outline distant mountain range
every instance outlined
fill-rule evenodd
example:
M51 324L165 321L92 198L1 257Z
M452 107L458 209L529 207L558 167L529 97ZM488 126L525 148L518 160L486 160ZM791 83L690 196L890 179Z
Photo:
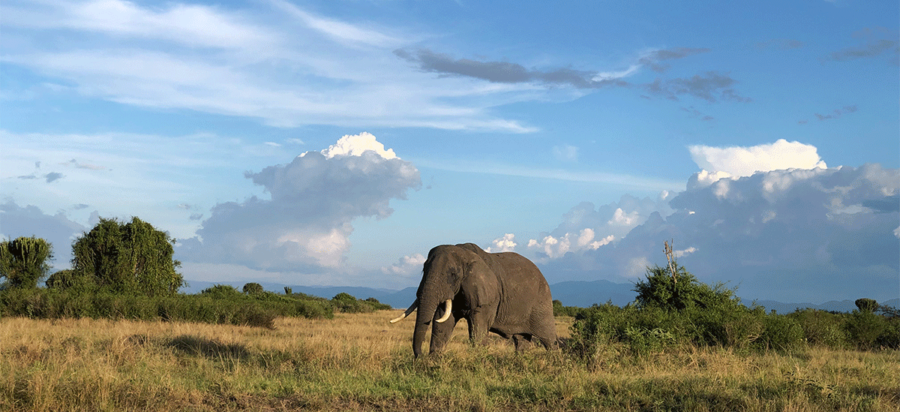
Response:
M636 295L633 284L614 283L604 280L595 281L574 281L562 282L550 285L553 298L562 302L566 306L587 307L608 302L618 306L623 306L633 301ZM325 287L305 286L296 286L259 282L266 290L283 294L285 286L291 287L292 291L330 299L339 293L344 292L361 299L372 297L395 308L407 308L415 299L416 287L411 287L400 290L381 289L362 287L349 287L329 286ZM849 312L856 308L854 300L832 301L820 304L804 303L786 303L768 300L756 300L756 304L765 307L767 311L774 310L780 313L789 313L799 308L809 308L832 311ZM181 289L183 293L197 293L216 284L229 284L241 290L245 282L209 282L188 280L189 286ZM893 299L878 303L900 308L900 299ZM741 300L748 305L753 301Z

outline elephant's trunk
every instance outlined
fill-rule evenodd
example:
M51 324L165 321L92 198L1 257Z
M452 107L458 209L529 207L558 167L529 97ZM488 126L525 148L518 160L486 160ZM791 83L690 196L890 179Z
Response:
M417 359L422 353L421 347L425 337L426 331L431 321L434 317L439 301L434 298L426 298L424 297L419 300L420 304L417 313L415 328L413 338L413 347L414 355Z

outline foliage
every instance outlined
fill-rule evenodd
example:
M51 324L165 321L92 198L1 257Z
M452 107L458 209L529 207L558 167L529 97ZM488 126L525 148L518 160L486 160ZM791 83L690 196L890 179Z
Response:
M331 306L320 301L291 298L267 293L255 296L245 295L232 288L217 285L196 295L179 294L164 296L149 296L130 294L118 294L105 289L89 293L77 293L71 290L49 289L15 290L7 291L0 295L0 311L5 316L21 316L40 319L83 318L96 318L204 322L204 323L246 325L271 327L275 317L333 318Z
M93 277L83 272L77 272L71 269L64 269L51 274L45 283L48 288L71 291L77 293L87 293L96 290L98 287Z
M173 259L175 239L134 216L130 223L121 223L114 219L103 219L89 232L82 235L73 243L73 269L77 274L91 276L98 287L118 293L138 293L150 296L173 295L184 283L181 273L175 272L181 263Z
M337 311L343 313L367 313L379 310L391 309L390 305L383 304L377 301L377 299L371 298L364 300L360 300L347 293L341 292L333 297L331 301L332 307Z
M561 301L557 300L553 300L552 303L554 316L564 316L575 317L579 313L584 310L583 308L571 306L564 306Z
M264 289L259 283L251 282L244 285L242 289L243 293L251 295L255 295L260 294L264 292Z
M846 313L832 313L809 309L796 311L790 314L766 313L760 306L744 306L731 290L720 285L709 286L699 282L681 266L677 268L677 282L665 268L648 268L646 280L636 283L637 296L634 304L621 308L609 303L576 312L571 339L567 346L569 351L584 359L595 359L611 347L621 347L634 354L641 355L662 351L667 347L683 345L728 347L739 351L758 350L794 351L807 349L811 346L823 346L837 349L852 348L866 350L885 348L900 348L900 317L891 316L897 310L879 306L869 299L861 299L863 310ZM555 312L563 311L561 304L554 303Z
M858 309L858 310L863 311L872 312L878 309L879 305L876 300L865 298L860 298L854 302Z
M201 295L202 295L217 299L240 299L244 296L236 288L230 285L217 284L201 291Z
M0 280L5 279L0 288L35 288L40 280L47 276L50 269L49 260L53 258L52 245L44 239L33 237L20 237L10 241L5 240L0 243Z

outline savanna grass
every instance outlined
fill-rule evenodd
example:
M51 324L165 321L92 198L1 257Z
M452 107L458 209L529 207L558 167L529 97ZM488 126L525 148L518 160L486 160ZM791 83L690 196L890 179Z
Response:
M413 322L387 323L397 312L381 311L363 314L338 314L332 319L277 318L273 329L229 325L96 319L42 320L4 317L0 322L0 410L64 411L69 410L281 410L285 409L344 410L790 410L802 411L835 410L895 411L900 407L900 369L897 350L863 351L811 347L802 351L740 353L726 348L677 345L635 353L625 344L607 344L589 365L564 350L550 352L536 348L516 354L508 342L494 337L486 347L471 347L466 341L465 326L460 324L444 355L412 360L411 342ZM558 318L558 335L567 339L572 318Z

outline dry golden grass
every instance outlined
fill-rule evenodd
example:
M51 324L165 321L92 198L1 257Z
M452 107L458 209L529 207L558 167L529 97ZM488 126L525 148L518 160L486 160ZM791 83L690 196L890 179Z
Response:
M686 347L637 358L612 345L590 367L561 351L549 352L536 348L516 355L510 343L495 337L487 347L472 347L466 342L465 324L460 324L445 354L413 361L411 347L413 320L388 325L397 312L385 311L368 314L336 315L334 320L278 319L274 330L224 325L96 320L37 320L10 317L0 320L0 410L62 411L67 410L279 410L290 409L337 410L764 410L811 411L825 410L900 411L900 354L896 351L865 352L810 349L801 353L740 355L724 349ZM558 335L566 338L571 319L558 319Z

